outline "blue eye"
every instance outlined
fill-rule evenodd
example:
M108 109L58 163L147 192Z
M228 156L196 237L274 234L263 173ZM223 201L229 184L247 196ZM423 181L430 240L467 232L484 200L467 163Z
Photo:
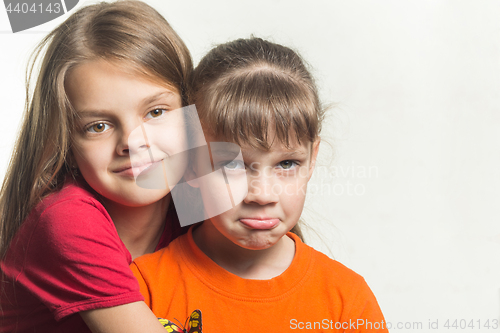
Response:
M280 167L285 170L288 170L293 168L297 166L297 163L294 161L288 160L284 160L279 163L279 167Z
M244 165L243 161L233 160L234 161L225 162L223 163L223 167L228 170L236 170L245 169L245 165Z
M156 118L157 118L165 114L166 112L166 110L157 108L159 109L155 109L149 112L148 113L145 118L149 119Z
M99 122L89 126L89 127L86 128L86 131L92 133L102 133L106 131L110 128L110 125L107 124L103 122Z

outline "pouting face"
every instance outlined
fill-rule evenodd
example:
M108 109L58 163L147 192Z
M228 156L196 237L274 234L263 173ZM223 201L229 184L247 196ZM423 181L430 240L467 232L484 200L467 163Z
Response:
M154 190L141 188L136 184L134 176L155 164L159 164L169 156L183 150L186 144L186 135L182 121L182 115L175 117L176 126L172 126L161 147L154 152L154 160L144 161L145 163L130 163L129 135L148 120L175 114L173 111L182 107L181 98L177 91L124 70L123 64L112 63L100 60L80 64L70 72L65 85L70 101L78 116L73 134L72 152L80 172L89 185L106 199L127 206L143 206L156 202L169 193L169 187ZM178 161L175 176L170 182L174 182L182 177L187 161ZM150 146L143 149L154 149Z
M307 184L312 174L317 156L319 141L312 143L293 144L289 149L276 141L267 152L247 146L241 147L243 160L233 159L226 161L220 160L221 166L225 174L226 182L218 180L215 176L210 184L201 184L200 189L204 202L212 204L213 198L218 196L227 191L227 181L232 189L235 193L235 184L242 184L241 177L247 177L243 184L249 189L243 200L233 208L221 214L212 217L205 221L199 229L211 234L203 238L214 244L230 241L235 245L246 249L259 250L268 248L276 244L299 220L304 204ZM207 136L207 142L219 141L214 138ZM242 189L239 193L246 193ZM215 165L215 170L220 166Z

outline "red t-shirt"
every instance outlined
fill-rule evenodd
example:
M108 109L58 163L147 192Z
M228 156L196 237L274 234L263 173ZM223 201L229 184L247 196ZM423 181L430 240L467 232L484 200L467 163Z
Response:
M0 266L4 274L1 287L0 304L0 332L90 332L78 312L92 309L116 306L142 300L137 281L129 268L132 259L130 254L118 235L117 231L108 213L88 186L71 181L62 190L47 197L32 211L14 238L5 257ZM171 217L175 215L175 210L170 210L165 229L157 249L162 248L172 240Z

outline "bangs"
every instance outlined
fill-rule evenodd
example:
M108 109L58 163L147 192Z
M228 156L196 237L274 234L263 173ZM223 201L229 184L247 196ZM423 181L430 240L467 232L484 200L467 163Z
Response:
M267 67L254 68L241 72L232 74L222 78L212 85L205 88L197 107L203 109L201 120L203 124L204 129L217 138L229 142L233 142L239 145L246 144L258 149L269 150L273 142L277 140L287 148L296 143L313 142L317 137L319 122L317 118L319 105L314 92L309 86L292 75L271 69Z

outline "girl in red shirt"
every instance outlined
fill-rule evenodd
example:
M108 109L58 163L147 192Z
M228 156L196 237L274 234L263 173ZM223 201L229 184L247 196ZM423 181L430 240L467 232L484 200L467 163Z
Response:
M168 156L182 150L185 135L182 126L172 128L172 139L166 146L166 151L147 163L132 165L128 138L133 130L152 118L170 117L180 119L182 112L173 112L187 105L192 62L186 46L161 15L148 5L138 1L121 1L112 3L101 3L81 8L43 39L34 54L33 65L28 72L33 73L39 60L40 68L31 93L13 155L0 193L0 258L1 262L0 317L0 332L90 332L161 332L165 330L142 300L138 285L128 266L134 258L165 246L181 232L168 190L182 177L183 171L180 167L168 181L170 185L148 190L137 185L133 176L154 164L162 164Z

